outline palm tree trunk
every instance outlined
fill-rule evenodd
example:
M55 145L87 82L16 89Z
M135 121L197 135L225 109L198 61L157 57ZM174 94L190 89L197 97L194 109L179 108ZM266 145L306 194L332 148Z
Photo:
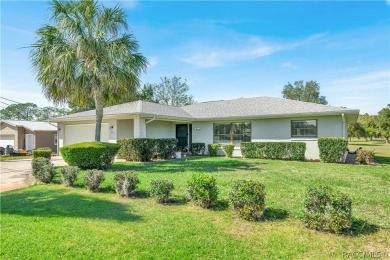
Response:
M96 141L100 142L101 138L101 127L103 115L103 105L102 98L100 90L95 90L94 93L95 104L96 110L96 120L95 137L95 141Z

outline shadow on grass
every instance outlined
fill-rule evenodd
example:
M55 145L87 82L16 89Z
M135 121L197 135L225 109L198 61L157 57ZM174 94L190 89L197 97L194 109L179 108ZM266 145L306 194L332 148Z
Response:
M390 164L390 157L380 156L375 155L375 162L377 162L381 164Z
M227 200L221 199L223 200L218 200L210 209L214 211L224 211L228 209L229 209L229 204L228 200Z
M282 209L268 208L266 208L266 209L263 216L264 221L278 221L286 219L289 215L287 211Z
M117 162L108 170L112 172L123 171L141 171L149 173L174 174L181 173L187 171L203 173L207 172L230 171L244 170L259 171L260 169L254 164L241 159L221 158L218 157L218 161L214 158L204 157L193 157L188 159L176 160L169 160L149 163L131 162Z
M352 225L350 229L346 232L346 235L353 236L365 235L369 235L377 232L379 228L379 227L373 224L371 224L361 219L355 219L355 217L352 221Z
M51 217L71 217L97 219L106 219L120 221L137 221L141 220L141 217L130 212L128 205L98 198L93 194L89 195L85 195L79 194L65 190L52 189L48 188L47 190L38 190L31 188L33 189L27 189L22 192L12 192L1 195L1 208L2 214L10 214L28 216Z

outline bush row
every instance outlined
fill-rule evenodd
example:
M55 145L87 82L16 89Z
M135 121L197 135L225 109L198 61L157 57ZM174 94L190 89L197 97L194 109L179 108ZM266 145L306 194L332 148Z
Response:
M82 143L78 143L66 146L59 148L65 162L71 166L76 166L82 169L106 169L110 167L113 163L114 159L117 154L120 147L118 144L101 142L86 142Z
M150 161L153 157L157 157L159 159L164 159L171 158L174 154L177 149L177 139L169 138L156 139L146 138L136 138L132 139L128 139L118 140L118 144L120 145L119 153L118 155L128 161Z
M52 152L51 148L47 147L43 147L32 151L33 158L39 158L39 157L51 159Z
M347 140L342 138L319 138L318 141L319 153L320 159L324 162L330 162L335 163L340 162L346 150L347 146Z
M322 186L314 188L309 188L305 200L304 222L307 227L313 229L337 233L341 233L351 227L352 221L352 201L347 195L337 192L326 186ZM249 180L239 180L233 184L231 191L229 193L229 203L233 210L243 219L256 221L262 219L266 210L265 203L265 186L261 183ZM194 174L187 183L188 193L189 199L204 208L209 208L217 203L219 191L217 185L215 177L207 174ZM121 196L128 197L134 194L137 187L140 182L138 176L132 172L125 171L116 173L114 177L114 187L116 192ZM42 182L47 183L51 182L55 174L55 170L49 159L45 158L34 158L32 163L33 171L33 175ZM171 192L174 188L173 182L169 180L163 180L152 180L150 184L150 194L155 197L157 203L166 203L170 201ZM88 170L84 178L85 187L92 191L97 191L104 178L103 171L94 169ZM79 171L78 167L68 166L61 168L62 181L65 186L73 187Z
M243 156L249 158L272 159L302 160L305 160L306 143L302 142L241 142L241 152Z

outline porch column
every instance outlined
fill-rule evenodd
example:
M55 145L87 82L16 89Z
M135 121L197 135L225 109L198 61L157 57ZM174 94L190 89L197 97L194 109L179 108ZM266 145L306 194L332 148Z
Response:
M138 116L134 118L134 138L146 138L146 128L145 119Z

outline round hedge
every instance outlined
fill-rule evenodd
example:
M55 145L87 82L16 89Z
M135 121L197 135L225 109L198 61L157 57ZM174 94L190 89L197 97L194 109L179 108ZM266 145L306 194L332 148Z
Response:
M117 153L120 147L118 144L109 143L101 142L84 142L82 143L78 143L62 147L60 149L61 154L65 162L72 166L77 166L82 169L105 169L109 168L112 164Z

